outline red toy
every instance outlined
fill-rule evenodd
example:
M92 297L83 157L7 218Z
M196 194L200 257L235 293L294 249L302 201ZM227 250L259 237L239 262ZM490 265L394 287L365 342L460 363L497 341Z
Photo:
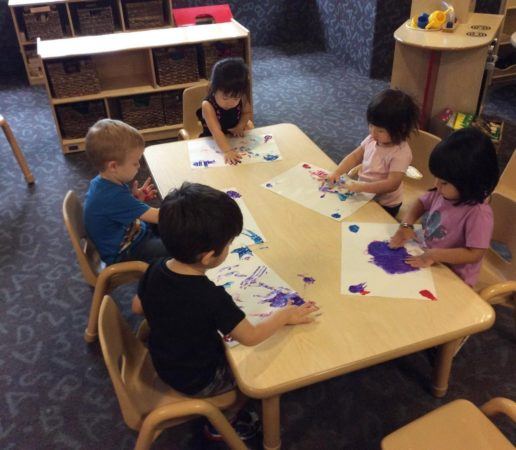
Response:
M173 13L174 21L176 26L185 26L212 23L217 23L230 22L233 17L230 8L228 4L224 4L220 5L173 9Z

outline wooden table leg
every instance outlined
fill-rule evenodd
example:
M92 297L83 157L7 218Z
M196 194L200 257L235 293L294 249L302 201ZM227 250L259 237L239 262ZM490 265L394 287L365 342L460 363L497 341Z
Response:
M463 338L448 342L438 347L438 353L433 375L433 379L432 394L436 397L440 398L445 396L447 392L449 379L453 358L458 347L462 341Z
M281 446L280 425L280 395L261 400L262 402L263 426L263 446L264 450L280 450Z

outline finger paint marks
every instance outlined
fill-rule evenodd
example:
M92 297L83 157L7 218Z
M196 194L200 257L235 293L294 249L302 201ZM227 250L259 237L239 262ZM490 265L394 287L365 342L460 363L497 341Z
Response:
M314 284L316 280L312 277L308 276L304 274L297 274L297 276L302 278L303 282L305 285L310 284Z
M233 284L233 282L231 281L229 281L225 283L221 286L225 289L226 289L230 288Z
M310 169L312 167L308 164L306 163L301 166L306 169Z
M367 247L368 254L372 256L370 262L383 269L386 273L393 274L402 274L419 270L418 268L414 268L409 265L405 261L410 255L404 247L402 247L395 249L391 249L388 244L388 241L372 241Z
M264 138L264 143L265 143L269 142L272 138L272 136L270 135L265 135Z
M278 159L279 157L279 155L267 154L268 155L264 155L263 158L266 161L273 161Z
M255 245L256 244L260 244L264 243L263 238L251 230L247 229L244 229L241 234L250 238L251 238Z
M258 266L253 273L244 279L240 284L240 289L245 289L249 286L255 283L257 279L264 275L267 271L267 267L265 266Z
M352 293L357 293L361 295L366 295L370 293L370 291L368 291L365 289L367 285L365 282L355 285L351 285L348 287L348 291Z
M418 291L422 296L427 298L433 301L436 301L437 299L430 291L425 289L425 290Z
M227 195L233 199L241 198L241 194L238 192L234 190L230 190L226 191Z
M292 305L299 306L306 302L295 292L289 290L285 290L285 288L280 288L272 291L261 303L270 303L270 307L281 308L287 306L288 302L291 301Z
M341 214L337 213L333 213L332 215L331 213L331 217L338 219L341 218Z
M344 201L348 199L349 195L344 193L339 193L341 192L337 193L337 195L340 201Z
M250 247L245 246L232 250L231 252L232 254L236 254L239 256L239 260L243 259L247 259L253 255L251 249L248 248Z
M354 224L355 225L351 225L347 228L353 233L357 233L358 232L360 228L359 226Z
M322 194L320 197L320 198L324 198L326 194Z
M198 167L210 167L208 166L215 163L215 160L201 160L199 161L193 162L193 166Z
M266 183L265 187L266 186L268 188L272 188L273 185L270 183Z

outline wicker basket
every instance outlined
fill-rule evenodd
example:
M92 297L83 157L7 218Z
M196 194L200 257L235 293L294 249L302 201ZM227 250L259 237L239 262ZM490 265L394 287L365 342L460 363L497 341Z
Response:
M211 76L211 72L214 64L219 60L230 57L239 57L244 58L245 53L244 48L244 41L240 40L233 40L229 41L206 42L208 43L202 43L204 68L204 75L208 80Z
M94 63L90 57L81 57L79 58L69 58L61 60L55 60L47 62L46 65L49 81L53 96L57 98L79 96L94 94L101 92L100 82Z
M120 98L119 101L122 119L125 122L138 129L144 129L164 126L165 120L162 98L161 94L145 94L131 97Z
M195 46L180 46L176 47L160 48L153 50L153 54L158 84L161 86L165 86L183 83L195 82L199 80L199 74L197 58L197 50Z
M62 137L66 139L83 138L87 133L89 128L99 120L107 117L104 103L101 99L100 101L95 101L83 102L61 105L56 106L56 112L60 126Z
M181 124L183 121L183 109L182 105L183 91L181 90L174 90L176 91L163 92L163 106L165 118L165 123L168 125L172 125Z
M23 15L25 26L25 31L27 40L35 40L38 36L42 39L55 39L62 38L64 35L59 13L58 8L54 5L49 6L33 7L28 7L24 9Z
M165 20L162 0L149 0L147 1L126 2L125 4L127 19L127 24L129 29L142 29L160 27L165 25Z
M107 4L99 2L94 2L92 3L78 4L77 9L77 15L79 23L79 28L81 35L90 35L109 34L114 32L115 28L112 7Z

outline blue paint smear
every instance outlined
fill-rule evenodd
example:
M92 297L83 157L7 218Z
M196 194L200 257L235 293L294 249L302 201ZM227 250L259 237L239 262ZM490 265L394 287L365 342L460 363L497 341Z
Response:
M312 284L316 282L315 278L302 274L298 274L298 276L302 278L304 284Z
M365 291L366 283L364 283L366 282L355 285L350 285L348 288L349 292L354 293L363 293L367 291Z
M331 216L332 217L337 219L342 217L341 216L339 213L333 213Z
M273 185L271 183L267 183L266 186L268 188L272 188Z
M357 225L350 225L348 228L351 232L356 233L359 231L360 227Z
M241 194L236 191L233 190L229 190L226 192L228 196L234 199L239 198L241 198Z
M278 159L279 156L278 155L268 154L264 156L263 155L263 159L267 161L273 161L277 159Z
M410 256L405 248L401 247L396 249L391 249L388 244L388 241L372 241L368 246L368 252L372 257L371 262L382 269L387 273L392 274L402 274L420 270L417 268L413 268L404 261Z
M211 164L215 163L215 160L202 160L194 162L193 161L193 166L198 167L207 167Z
M252 256L252 251L246 246L242 246L244 247L241 247L231 251L232 254L238 254L239 258L240 259L244 258L242 257Z
M340 201L344 201L348 199L349 195L344 193L337 193L337 195Z
M290 300L292 305L299 306L306 302L295 292L290 291L286 292L280 289L276 289L271 292L263 301L263 303L270 303L270 307L280 308L285 307Z
M252 231L248 229L244 229L242 232L243 235L248 237L252 239L255 244L259 244L264 243L262 237Z
M230 288L233 284L235 282L229 281L225 283L221 286L225 289L226 289Z

